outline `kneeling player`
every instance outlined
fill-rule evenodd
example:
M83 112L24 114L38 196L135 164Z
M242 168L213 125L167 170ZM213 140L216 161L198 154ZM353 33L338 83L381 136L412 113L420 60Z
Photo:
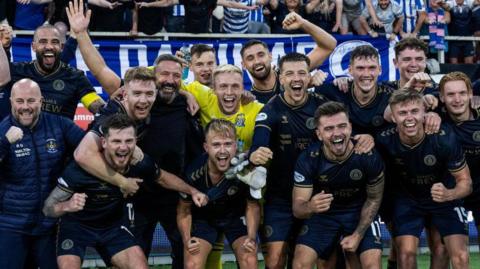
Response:
M81 168L76 162L72 161L67 166L58 181L58 185L52 192L46 201L43 211L48 216L57 217L63 215L60 220L57 244L57 260L59 268L81 268L82 260L85 254L86 247L95 247L107 265L112 264L119 268L148 268L146 259L141 249L136 243L133 235L124 223L124 201L122 193L118 187L109 184L91 175ZM104 134L102 141L103 152L106 163L119 173L129 177L135 177L153 181L158 177L159 170L153 161L146 156L135 165L131 164L132 156L136 143L136 134L134 122L125 115L121 114L116 114L105 119L101 127Z
M381 245L379 229L378 225L372 224L380 205L383 193L384 181L384 165L380 156L375 150L365 154L358 154L353 151L354 145L351 139L351 126L345 106L337 102L328 102L318 107L315 114L315 121L317 125L316 134L320 141L313 144L302 153L297 161L294 174L293 207L294 215L299 218L306 219L297 240L294 259L294 268L313 268L317 259L327 260L335 249L340 239L340 244L348 256L357 253L360 257L362 268L381 268Z
M225 172L230 168L230 161L235 155L237 149L236 142L235 126L226 120L214 119L206 126L204 147L207 154L194 161L186 171L186 178L187 182L202 192L208 194L209 202L205 207L199 208L192 205L191 198L183 194L177 209L177 222L184 244L185 268L204 268L207 257L219 233L225 234L233 249L240 268L257 268L257 255L256 236L260 215L260 208L257 200L261 194L259 190L249 195L249 186L236 179L225 179Z

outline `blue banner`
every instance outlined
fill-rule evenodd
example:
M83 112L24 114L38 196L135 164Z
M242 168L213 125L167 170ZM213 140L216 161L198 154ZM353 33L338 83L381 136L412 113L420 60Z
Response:
M136 66L151 66L159 54L169 53L173 54L183 45L201 43L212 45L216 49L218 64L230 63L241 67L240 49L247 39L233 39L218 40L209 39L181 41L158 41L107 39L94 39L94 44L100 52L109 67L122 77L128 68ZM384 38L373 39L367 36L337 35L336 38L338 42L337 46L333 52L320 68L325 72L329 73L328 81L348 74L349 57L351 50L360 45L369 44L377 49L381 57L382 73L379 80L396 80L396 71L393 64L393 44ZM309 53L315 45L311 37L290 37L288 38L268 38L260 39L268 44L273 58L273 64L276 64L277 60L286 53L294 51L302 53ZM29 61L36 57L31 50L31 38L19 37L14 39L12 50L12 60L16 62ZM88 70L78 49L75 58L69 64L85 71L99 93L104 94L100 86ZM245 89L251 89L251 79L245 71ZM194 74L190 74L188 80L192 80Z

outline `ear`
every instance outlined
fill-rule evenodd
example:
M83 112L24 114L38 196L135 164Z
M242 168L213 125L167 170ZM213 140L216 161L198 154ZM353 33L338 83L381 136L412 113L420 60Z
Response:
M399 69L398 68L398 63L396 58L394 58L393 61L395 68Z
M321 134L321 132L318 126L315 130L316 135L319 140L322 141Z
M207 151L208 147L208 146L206 142L204 142L203 145L204 151L207 152L209 151Z
M104 136L103 136L99 139L101 139L102 148L105 149L106 147L106 140Z

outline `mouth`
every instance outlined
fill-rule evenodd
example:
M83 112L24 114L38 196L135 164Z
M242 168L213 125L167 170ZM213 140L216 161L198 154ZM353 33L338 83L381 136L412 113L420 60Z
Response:
M24 119L28 119L33 117L33 111L31 110L20 110L22 111L18 111L19 116L23 118Z
M331 141L334 148L334 149L338 150L342 150L343 149L344 141L345 143L345 138L343 137L337 137L339 138L335 138Z
M139 114L143 115L148 114L150 105L136 105L135 107L135 112L136 110L137 114Z
M254 71L258 73L264 72L266 69L266 68L263 64L259 64L259 65L254 66Z
M56 58L54 53L49 51L48 51L44 53L43 54L43 63L46 65L53 65L55 62Z
M417 125L415 121L411 121L413 122L404 122L403 126L404 126L406 131L411 132L416 130L416 127Z
M229 162L228 157L230 156L226 155L221 155L217 157L217 162L220 167L224 167L228 166Z
M234 96L224 96L223 101L223 105L228 108L234 108L236 104L236 97Z
M204 80L202 81L210 81L211 79L211 73L203 73L199 76Z
M303 89L303 83L292 83L291 85L291 89L294 91L302 91Z
M120 162L124 163L128 160L129 154L128 150L127 152L116 152L115 155L116 159Z
M166 84L162 84L161 88L160 86L160 91L164 93L173 94L177 89L177 87L174 87L176 86L170 83L164 83Z

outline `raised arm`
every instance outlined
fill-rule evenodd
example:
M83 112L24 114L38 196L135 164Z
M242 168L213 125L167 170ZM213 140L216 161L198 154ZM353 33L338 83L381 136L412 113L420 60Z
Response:
M11 79L10 69L9 62L7 55L4 49L3 42L0 46L0 87L6 85ZM0 40L4 41L4 35L8 35L10 33L8 33L10 26L6 25L0 25Z
M335 38L324 30L305 19L295 12L290 12L285 18L283 22L283 28L287 30L292 30L301 29L307 34L311 35L317 46L307 55L310 60L310 70L314 69L321 65L328 57L333 50L335 49L337 42Z
M156 0L158 1L150 2L140 2L136 4L139 7L137 8L142 8L159 7L167 7L179 4L179 0Z
M93 44L88 34L87 30L91 15L91 10L88 10L84 15L83 4L83 0L69 2L69 7L66 9L71 29L75 33L80 51L87 66L91 72L107 92L108 94L112 94L114 92L121 86L121 78L107 66L103 58Z

